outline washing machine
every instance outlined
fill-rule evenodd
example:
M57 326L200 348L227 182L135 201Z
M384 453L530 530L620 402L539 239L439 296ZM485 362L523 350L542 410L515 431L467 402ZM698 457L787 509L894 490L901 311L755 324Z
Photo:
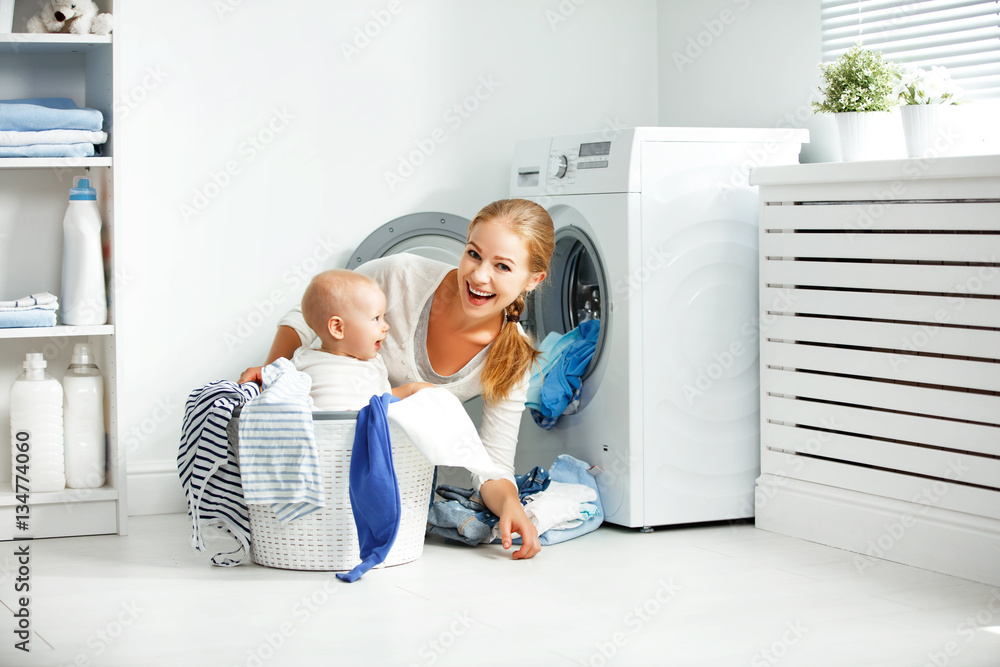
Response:
M787 129L679 128L652 127L548 137L517 142L510 177L510 195L535 201L547 209L555 224L556 248L547 281L533 294L521 323L541 342L549 333L564 334L589 318L601 321L597 347L585 372L577 412L562 415L551 430L540 428L526 410L520 427L516 470L549 464L563 452L591 464L599 485L606 522L642 528L753 517L754 484L759 472L758 271L758 193L748 183L749 170L758 166L796 163L808 131Z

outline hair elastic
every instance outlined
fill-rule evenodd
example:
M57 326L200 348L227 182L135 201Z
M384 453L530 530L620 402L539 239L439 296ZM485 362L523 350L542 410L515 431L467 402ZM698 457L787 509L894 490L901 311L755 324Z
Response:
M511 322L518 323L519 321L519 315L509 314L510 313L506 314L506 320L507 322Z

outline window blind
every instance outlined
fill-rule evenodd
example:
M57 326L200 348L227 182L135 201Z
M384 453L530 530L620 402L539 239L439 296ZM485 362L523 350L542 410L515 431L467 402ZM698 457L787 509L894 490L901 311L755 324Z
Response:
M965 90L965 100L1000 98L1000 0L821 0L822 38L822 58L825 63L834 60L858 42L867 48L882 51L888 61L911 64L926 69L936 65L946 67L954 80Z

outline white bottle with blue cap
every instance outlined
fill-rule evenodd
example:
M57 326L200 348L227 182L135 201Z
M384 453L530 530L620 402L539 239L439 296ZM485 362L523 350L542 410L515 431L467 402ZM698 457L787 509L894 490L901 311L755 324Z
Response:
M69 203L64 220L63 260L62 265L62 285L60 299L60 321L67 325L101 325L107 322L107 300L101 236L102 222L96 199L96 191L90 184L89 179L81 178L70 191Z

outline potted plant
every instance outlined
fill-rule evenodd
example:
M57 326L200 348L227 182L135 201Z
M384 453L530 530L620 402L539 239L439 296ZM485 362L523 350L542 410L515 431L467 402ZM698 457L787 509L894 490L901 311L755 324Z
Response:
M944 105L958 104L963 91L951 78L945 67L933 66L929 71L905 64L897 73L894 91L901 105L900 111L908 154L910 158L922 157L933 144L938 134L940 119L940 111Z
M882 52L869 50L857 44L833 62L819 65L826 85L819 89L823 96L821 101L813 102L815 112L836 113L843 156L846 161L868 159L873 156L873 148L878 144L870 134L872 127L878 123L872 121L871 114L881 114L884 120L899 104L898 94L894 92L894 87L898 65L884 59Z

